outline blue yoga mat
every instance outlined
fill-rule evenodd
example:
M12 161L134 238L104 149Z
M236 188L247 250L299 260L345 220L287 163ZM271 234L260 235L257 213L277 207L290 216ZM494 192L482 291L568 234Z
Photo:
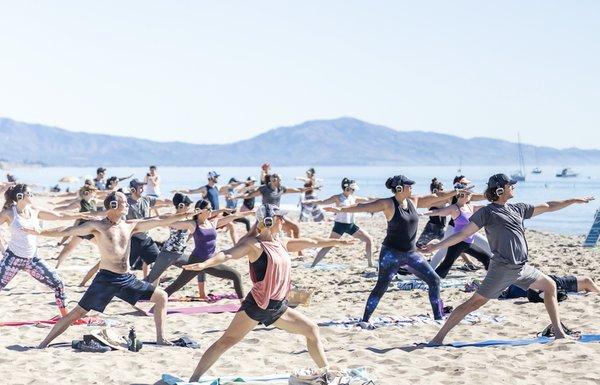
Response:
M455 342L442 346L456 347L454 348L471 347L505 346L522 346L536 344L546 344L555 340L554 338L542 337L536 337L538 338L524 339L489 340L474 342ZM592 334L588 335L583 335L576 341L586 343L600 342L600 335L596 334Z
M279 374L263 376L234 376L214 377L210 377L202 379L198 382L188 382L175 376L168 374L162 374L162 381L169 385L221 385L227 383L244 383L249 382L265 384L281 385L288 384L290 375L288 374Z

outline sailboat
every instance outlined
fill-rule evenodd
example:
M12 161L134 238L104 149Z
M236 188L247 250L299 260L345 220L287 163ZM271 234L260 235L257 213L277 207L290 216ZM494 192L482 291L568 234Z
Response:
M516 171L511 174L511 179L515 180L516 181L525 181L525 169L524 160L522 152L522 148L520 140L520 134L518 134L518 154L519 170Z
M563 168L562 171L556 174L556 177L576 177L580 174L576 173L569 168Z
M540 174L542 173L542 169L537 166L532 170L532 174ZM536 164L539 164L538 160L537 151L537 147L535 150L535 154Z

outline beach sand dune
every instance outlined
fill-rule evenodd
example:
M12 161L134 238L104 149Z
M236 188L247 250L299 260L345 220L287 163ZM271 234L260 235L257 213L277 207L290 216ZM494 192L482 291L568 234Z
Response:
M380 384L600 384L600 344L586 344L570 341L559 341L544 345L513 347L413 349L413 343L428 341L440 327L432 322L402 327L392 326L369 330L320 327L330 364L342 367L365 366ZM169 348L145 345L140 353L115 351L103 354L77 352L68 347L56 347L43 350L25 350L22 345L37 345L49 331L49 326L0 327L0 377L3 384L155 384L164 372L188 378L206 347L220 336L233 317L231 313L217 314L185 315L168 315L167 335L174 339L187 334L201 343L202 349ZM368 272L362 243L343 249L333 249L323 262L348 265L343 270L312 270L302 266L312 260L312 252L302 258L294 258L293 283L301 287L316 289L310 306L298 308L316 322L362 316L364 303L376 280L364 278L363 273ZM302 338L273 328L257 327L248 337L225 354L210 371L210 375L263 375L289 372L312 365ZM491 301L479 312L488 316L504 316L501 323L482 322L474 325L460 324L448 337L447 342L532 337L549 323L543 304L531 304L525 300ZM588 275L596 278L599 262L598 249L580 249L581 238L528 231L531 262L547 273ZM52 292L24 273L20 273L0 295L0 321L17 321L52 318L56 312ZM600 295L572 296L560 305L561 315L568 327L588 333L600 333ZM373 316L415 316L431 313L426 290L405 291L390 287ZM71 308L86 290L77 286L86 269L99 259L94 245L86 242L79 246L59 271L66 284ZM115 300L103 314L93 314L119 324L113 328L125 336L130 326L135 326L140 339L153 342L155 337L152 317L136 316L128 304ZM359 217L359 225L372 234L377 251L385 232L385 222L383 216ZM456 288L446 288L441 292L446 305L456 306L471 295ZM56 239L41 238L40 254L54 265L57 252ZM91 331L91 327L74 325L54 342L69 342ZM332 223L302 224L303 234L325 236L329 234ZM208 276L208 288L214 293L228 293L233 291L229 284ZM246 291L250 288L247 259L230 263L242 273ZM167 229L152 231L156 240L166 239ZM219 247L229 246L229 237L222 232ZM181 294L195 295L194 280ZM199 303L170 303L170 307L199 306ZM174 278L180 270L172 267L166 276ZM450 275L465 275L454 269ZM483 273L468 273L473 279ZM2 229L5 240L8 233Z

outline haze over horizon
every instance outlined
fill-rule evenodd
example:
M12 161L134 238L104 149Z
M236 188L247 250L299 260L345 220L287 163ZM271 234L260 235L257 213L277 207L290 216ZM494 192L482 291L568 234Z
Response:
M523 142L551 147L593 149L600 143L600 110L596 105L600 95L600 80L596 74L600 64L600 2L585 0L576 3L532 1L525 3L514 0L498 3L463 1L449 3L441 1L423 3L346 1L325 3L310 1L290 5L272 1L253 4L235 1L221 4L121 2L84 3L69 1L43 4L14 2L3 5L0 27L0 48L6 60L0 61L0 116L24 122L44 124L75 131L147 138L151 140L222 144L250 138L275 127L292 126L310 120L351 117L403 131L432 131L466 138L485 137L515 141L519 131Z

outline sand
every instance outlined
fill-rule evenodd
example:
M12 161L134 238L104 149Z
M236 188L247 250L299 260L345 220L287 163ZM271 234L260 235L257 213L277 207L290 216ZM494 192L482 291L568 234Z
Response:
M434 324L421 324L416 326L380 328L372 331L326 327L320 329L330 363L342 367L366 366L378 384L473 384L485 382L492 384L585 384L600 383L600 344L583 344L571 341L559 341L546 345L535 345L522 347L405 349L414 343L428 341L440 327ZM167 336L174 338L187 334L201 343L202 349L169 348L147 345L138 353L116 351L102 354L77 352L68 347L59 347L42 350L22 350L19 345L37 345L49 331L49 327L28 326L18 327L0 327L0 375L2 384L158 384L163 372L188 378L206 347L219 337L234 314L176 315L167 318ZM366 298L375 282L361 276L367 270L363 245L359 243L344 249L332 249L324 262L346 264L348 269L336 271L316 271L300 267L313 257L294 258L292 276L294 284L316 290L309 307L298 307L301 311L315 321L361 316ZM273 328L257 327L247 338L222 356L210 371L209 375L262 375L288 372L313 365L302 338ZM532 304L523 299L507 301L492 301L480 311L486 315L504 317L504 322L497 324L484 322L476 325L459 325L448 337L447 341L474 341L495 338L531 338L549 323L543 304ZM580 248L581 238L527 231L531 263L548 273L587 275L595 277L600 262L598 250ZM56 314L53 293L22 271L0 294L0 321L47 319ZM600 295L572 296L559 306L565 324L574 329L589 333L600 332ZM410 316L431 313L426 291L403 291L390 287L373 316ZM94 245L84 241L58 271L64 280L71 308L86 290L77 286L86 269L97 261L98 253ZM119 323L114 329L125 336L133 324L142 340L153 341L155 337L152 317L135 316L127 303L115 300L107 308L104 314L94 314ZM385 231L385 219L380 215L359 218L358 224L372 235L377 252ZM54 266L57 253L56 239L40 238L39 254ZM328 236L333 222L301 224L303 235ZM442 296L446 304L456 306L471 295L456 288L442 289ZM92 330L89 326L73 326L54 342L69 342ZM214 293L234 292L229 284L209 276L207 288ZM247 260L230 263L242 273L246 292L250 287ZM231 244L228 235L220 232L219 247L224 248ZM158 240L166 239L167 229L156 229L151 234ZM181 294L195 295L195 282L191 282ZM180 269L170 267L166 276L175 277ZM170 303L171 307L190 306L184 303ZM8 234L5 226L1 231L6 240ZM465 274L452 269L451 275ZM468 274L478 278L480 272Z

